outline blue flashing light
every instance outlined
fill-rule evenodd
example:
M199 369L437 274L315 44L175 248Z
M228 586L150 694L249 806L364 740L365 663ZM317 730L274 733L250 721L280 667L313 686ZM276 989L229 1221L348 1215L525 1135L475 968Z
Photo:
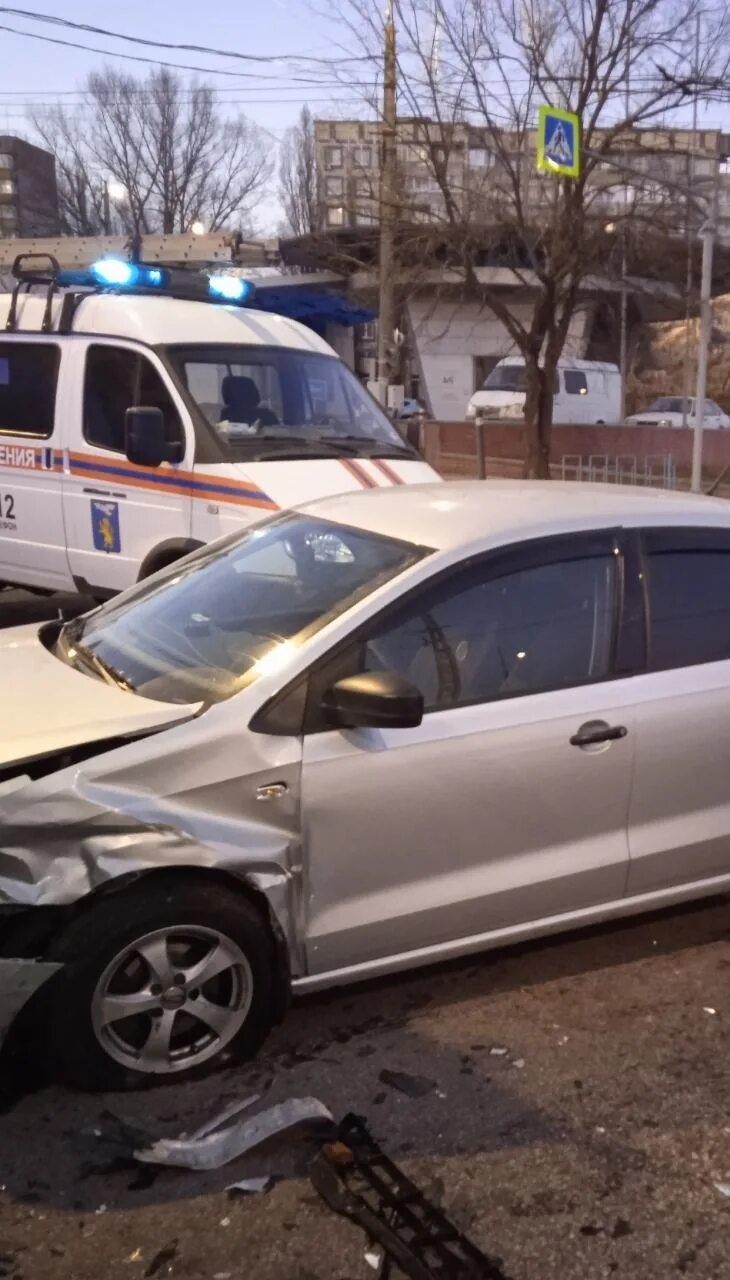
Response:
M96 283L107 286L124 288L143 287L162 287L165 282L165 274L162 269L111 258L103 258L93 263L88 272Z
M239 277L231 275L220 274L209 277L208 289L211 296L224 301L236 303L243 303L251 299L255 291L253 284Z
M134 264L116 259L107 258L98 260L90 266L90 273L99 284L124 287L134 284L137 278L137 269Z

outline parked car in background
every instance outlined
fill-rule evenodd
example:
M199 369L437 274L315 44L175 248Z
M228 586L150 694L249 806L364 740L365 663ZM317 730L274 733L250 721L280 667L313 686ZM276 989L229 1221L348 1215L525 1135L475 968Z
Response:
M80 619L4 631L0 637L5 732L0 740L0 957L0 1016L4 983L38 983L38 963L60 966L39 993L48 1059L74 1084L119 1087L162 1075L180 1078L207 1063L251 1056L284 1011L288 995L345 983L730 890L730 504L723 500L655 490L554 482L455 482L349 491L235 530Z
M553 424L590 423L619 423L621 419L620 373L617 365L601 362L565 358L559 362L554 381ZM520 420L524 414L526 383L525 361L517 357L509 357L500 361L488 375L481 388L474 393L467 407L466 418L472 420L478 417L514 420Z
M425 409L417 399L413 398L406 398L394 416L399 420L404 421L425 413Z
M663 396L655 399L645 410L627 417L625 422L629 425L668 427L681 427L685 424L693 429L696 419L696 399L671 396ZM703 424L706 429L730 429L730 417L713 400L705 399Z

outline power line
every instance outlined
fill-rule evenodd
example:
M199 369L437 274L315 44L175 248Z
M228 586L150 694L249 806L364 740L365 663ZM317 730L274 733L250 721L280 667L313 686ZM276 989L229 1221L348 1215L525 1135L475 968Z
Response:
M168 69L192 71L206 75L223 76L240 80L246 78L261 79L268 78L280 80L285 78L299 83L300 77L290 74L268 77L261 73L235 71L206 67L193 64L183 64L162 59L122 53L114 50L105 49L59 38L43 35L33 32L23 31L1 23L0 30L23 37L57 45L96 53L112 59L130 60ZM302 79L302 83L320 83L309 80Z
M53 15L0 5L0 11L15 17L32 20L140 45L176 51L200 53L213 56L238 59L250 62L279 63L289 61L300 62L304 61L328 66L334 63L371 61L368 55L353 56L335 59L300 54L274 55L260 55L220 49L194 44L165 42L119 32L88 24L80 23Z

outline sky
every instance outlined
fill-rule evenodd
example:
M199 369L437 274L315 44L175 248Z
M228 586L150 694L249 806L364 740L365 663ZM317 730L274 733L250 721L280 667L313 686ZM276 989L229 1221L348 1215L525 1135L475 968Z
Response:
M154 49L84 32L71 30L4 13L0 5L0 131L33 138L27 117L28 103L77 102L74 93L91 72L107 64L144 78L153 65L119 58L123 54L194 64L210 72L179 71L183 80L204 79L215 85L220 101L232 115L242 112L267 131L273 148L296 118L305 100L316 114L362 114L360 91L333 87L330 69L306 64L295 67L283 59L272 64L256 64L188 52ZM101 5L98 0L18 0L14 7L161 41L195 44L265 56L294 55L339 59L337 25L314 8L310 0L172 0L125 0L122 5ZM272 197L256 219L262 230L271 230L280 212ZM90 52L44 42L16 31L90 45L107 52ZM295 82L293 73L316 83ZM214 75L221 70L234 75Z
M274 149L306 101L315 116L361 116L368 112L364 102L372 85L373 65L343 62L346 52L355 52L341 19L336 20L337 0L127 0L116 6L99 4L99 0L17 0L16 6L0 6L0 131L33 138L27 106L78 102L78 90L90 72L106 65L145 78L157 59L200 67L202 71L179 70L182 80L203 79L214 85L223 112L232 114L244 113L265 131ZM160 50L87 32L82 32L2 12L8 8L23 9L155 40L201 45L274 59L263 64L179 50ZM271 233L281 218L274 181L270 196L260 204L253 220L258 231ZM730 108L714 105L700 111L700 126L730 128ZM39 36L94 46L100 53L44 42ZM673 123L689 123L691 112L686 108ZM293 60L324 58L325 64ZM153 60L149 62L128 60L131 55Z

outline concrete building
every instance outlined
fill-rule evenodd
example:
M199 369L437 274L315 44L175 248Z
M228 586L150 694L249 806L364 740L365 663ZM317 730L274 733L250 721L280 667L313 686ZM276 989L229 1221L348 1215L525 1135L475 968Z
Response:
M58 200L54 156L47 151L14 136L0 135L0 238L13 237L33 238L39 236L54 236L59 234Z
M460 122L444 125L424 119L401 118L397 125L398 213L406 221L437 223L446 220L445 185L464 220L478 219L487 210L497 211L501 199L514 191L516 180L527 208L538 215L554 177L536 171L537 134L501 133L497 145L488 130ZM724 192L727 161L730 156L730 136L717 130L646 129L630 131L612 145L612 163L600 162L591 179L590 203L597 216L609 218L629 203L647 213L663 209L678 231L686 222L685 201L665 185L691 186L697 195L711 195L713 177L720 171ZM381 124L376 121L316 120L315 125L322 229L372 226L378 221ZM727 175L727 204L730 211L730 179ZM627 166L624 174L615 165L621 160Z

